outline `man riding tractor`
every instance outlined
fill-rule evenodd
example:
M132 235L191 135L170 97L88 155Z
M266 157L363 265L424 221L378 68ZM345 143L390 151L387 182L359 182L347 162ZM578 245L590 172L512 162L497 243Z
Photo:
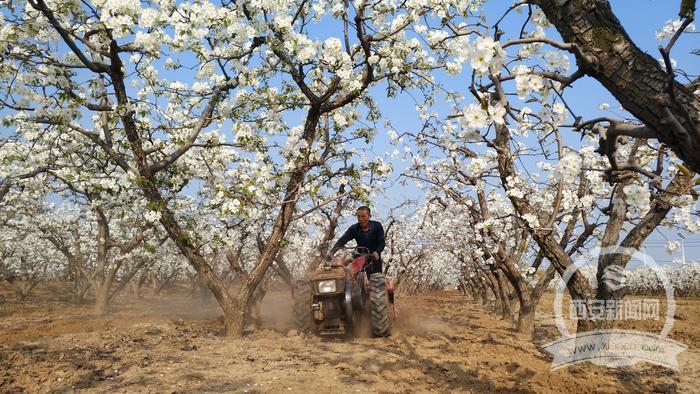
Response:
M385 245L383 228L379 222L370 220L371 214L369 207L363 206L357 210L358 223L351 226L336 243L331 250L330 256L334 254L353 238L357 244L351 259L327 258L322 266L312 273L311 278L299 281L296 288L294 312L296 324L299 330L305 332L315 331L322 335L351 334L355 322L354 311L363 311L369 315L373 336L386 336L390 334L389 305L394 306L394 287L385 277L382 271L381 253ZM397 310L393 307L394 317Z
M349 241L354 239L359 247L364 247L368 249L371 254L371 261L366 269L367 276L370 277L375 273L383 273L382 268L381 253L385 247L385 240L383 227L379 222L371 220L371 209L366 206L362 206L355 211L358 222L348 228L331 249L330 255L332 255Z

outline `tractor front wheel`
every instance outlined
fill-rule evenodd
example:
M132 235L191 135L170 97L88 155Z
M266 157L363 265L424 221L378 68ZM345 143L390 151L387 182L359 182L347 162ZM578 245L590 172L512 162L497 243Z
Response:
M313 323L312 321L311 298L311 290L309 281L299 280L296 285L294 296L294 319L297 330L301 333L311 333Z
M390 335L390 331L391 325L389 309L389 302L385 275L381 273L373 273L370 278L370 295L369 295L371 319L372 332L375 337L385 337Z

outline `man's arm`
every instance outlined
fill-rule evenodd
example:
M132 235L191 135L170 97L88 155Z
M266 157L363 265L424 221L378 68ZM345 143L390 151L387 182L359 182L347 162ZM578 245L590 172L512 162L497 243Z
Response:
M333 255L337 250L341 248L348 242L352 239L354 238L353 226L349 227L345 232L338 240L331 249L330 251L330 255Z
M383 227L381 223L377 222L377 227L378 237L378 242L377 246L375 250L378 254L381 254L385 247L385 236L384 232Z

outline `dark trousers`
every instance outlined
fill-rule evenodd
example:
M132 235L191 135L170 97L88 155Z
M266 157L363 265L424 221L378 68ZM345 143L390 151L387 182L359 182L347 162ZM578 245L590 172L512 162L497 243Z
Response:
M379 260L370 262L365 269L368 277L375 273L383 273L383 265L381 259Z

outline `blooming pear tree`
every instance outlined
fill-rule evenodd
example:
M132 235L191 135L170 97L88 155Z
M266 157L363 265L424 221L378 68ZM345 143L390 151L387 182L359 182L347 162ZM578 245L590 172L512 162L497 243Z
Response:
M77 207L66 206L54 210L36 218L33 227L63 255L78 278L89 285L95 297L95 313L100 314L106 313L110 303L134 275L150 261L147 257L138 255L152 253L158 245L157 237L153 235L147 223L141 223L132 215L118 209L107 209L103 207L85 211Z
M468 251L468 237L463 231L463 213L453 205L434 197L418 207L413 218L399 217L393 225L389 235L388 245L390 265L389 269L396 278L397 288L401 291L413 293L436 288L442 289L456 284L461 278L465 264L470 264L464 257Z
M372 139L371 128L351 127L361 115L374 122L379 114L366 89L382 81L389 81L389 92L429 81L430 61L419 40L406 37L406 28L427 10L420 4L413 5L410 14L395 14L396 9L381 2L344 3L343 7L282 1L265 3L125 3L29 0L4 15L7 56L2 68L4 90L8 92L4 108L12 112L7 121L17 124L20 134L41 129L99 150L131 192L137 190L148 202L150 211L211 290L224 311L227 334L240 335L247 303L274 259L293 218L297 201L304 195L307 177L353 138ZM192 180L203 181L211 199L218 198L223 209L239 214L247 196L263 193L277 213L263 250L245 285L237 295L230 294L221 278L197 248L198 239L178 215L177 201ZM315 39L308 32L323 19L336 28L336 35L323 40ZM290 126L285 114L303 111L299 126ZM247 167L253 174L272 174L239 182ZM331 129L318 130L323 117L330 118ZM276 152L282 153L283 164L269 158ZM224 127L233 129L233 138L225 136ZM187 70L196 70L179 81ZM250 214L261 214L250 207Z
M611 165L608 169L593 154L593 148L585 147L577 149L566 145L559 132L567 118L567 108L561 98L565 88L581 73L577 72L566 80L547 73L534 72L521 62L530 57L522 55L531 42L543 42L540 37L535 39L521 38L494 44L494 61L483 71L476 70L470 89L480 106L468 105L463 112L462 132L479 134L476 138L496 150L500 183L518 215L543 254L560 274L573 262L566 248L569 242L577 242L592 229L587 217L581 216L580 223L575 211L591 211L606 223L597 238L602 248L639 248L643 242L664 219L673 206L672 199L689 193L694 175L671 158L668 162L666 148L649 144L643 139L624 140L612 150L599 146ZM599 284L596 295L581 274L575 273L567 285L574 299L609 299L617 295L605 293L607 288ZM517 165L529 151L547 159L539 165L543 169L553 166L552 176L544 183ZM600 255L598 263L599 281L605 268L613 264L624 267L631 256L617 252ZM529 132L536 132L537 145L523 141ZM539 104L537 110L527 107L526 97ZM592 322L579 319L579 329L586 329ZM615 162L623 158L629 165L617 168ZM621 231L624 224L632 224L625 237ZM522 46L518 52L509 52L512 46ZM577 226L579 237L570 238ZM534 18L535 25L547 20ZM469 122L474 118L485 119L480 122ZM508 127L507 122L513 122L517 127ZM501 64L508 64L510 68L501 68ZM585 192L576 194L577 188ZM546 163L554 159L559 162Z
M625 285L627 286L629 294L638 295L660 295L665 294L666 289L657 272L658 269L662 269L664 274L668 280L673 289L675 296L686 297L696 297L700 292L700 264L697 262L687 262L677 267L662 267L658 268L644 267L639 267L633 270L627 270L625 277Z
M37 233L25 228L16 228L12 226L5 226L0 241L0 276L1 280L8 282L12 287L18 300L22 301L27 299L34 288L43 281L59 276L61 256L58 256L47 241L39 237Z
M518 300L519 306L517 327L524 332L533 333L534 311L538 301L554 276L554 267L550 265L542 275L537 275L544 256L529 245L531 240L523 226L531 217L519 218L508 200L508 194L525 195L524 191L509 190L503 194L501 185L489 185L489 179L497 170L497 154L490 149L479 155L470 149L471 143L460 141L459 136L437 135L424 131L417 138L430 142L438 149L435 154L438 158L431 163L425 162L414 166L408 175L425 181L435 200L446 209L449 203L451 210L461 211L460 219L469 224L461 232L474 250L471 257L484 260L497 271L496 276L504 275ZM561 208L559 214L565 230L561 233L560 245L571 245L567 252L570 256L586 245L596 226L588 223L588 214L579 202L592 199L587 188L587 182L576 184L560 184L553 189L546 187L541 195L529 189L529 202L542 211L553 205ZM573 173L565 176L575 179L584 179L579 166L567 167L565 162L571 158L565 156L558 167L550 166L543 162L539 164L550 179L560 178L564 169ZM572 244L572 238L579 220L584 221L583 230ZM534 182L538 179L512 179L510 184ZM558 187L562 187L560 192L553 191ZM524 155L529 151L518 151ZM560 197L563 202L556 203Z
M393 216L394 207L390 212L389 220L386 224L385 233L386 241L385 258L386 262L385 270L390 276L394 278L394 284L399 291L403 291L403 287L409 287L407 294L411 292L410 287L417 291L417 286L411 286L411 283L419 283L420 277L427 275L421 269L429 253L430 246L421 244L421 240L425 239L421 233L419 226L421 225L410 219L405 213L396 218ZM407 207L397 207L405 209Z
M569 86L583 77L594 78L617 99L622 106L636 120L632 122L608 116L597 117L589 120L577 116L572 123L576 130L589 130L599 136L599 149L606 154L612 171L641 169L613 154L617 148L617 140L620 136L655 139L667 146L692 170L699 171L696 150L700 134L698 127L700 97L697 93L698 79L690 81L682 70L677 69L670 57L671 50L684 33L693 29L695 1L681 1L680 20L669 22L669 26L662 28L656 36L664 42L658 48L662 59L661 63L640 49L631 39L611 9L610 2L581 0L562 3L556 0L530 0L504 7L503 15L483 15L482 2L472 3L473 12L464 19L459 13L446 11L438 14L440 23L429 24L424 29L427 39L432 39L443 49L451 72L459 74L467 61L477 75L500 74L499 81L516 80L518 97L524 98L532 91L552 89L547 81L553 81L556 89ZM487 114L494 115L505 110L501 107L486 108L486 102L478 98L479 105L472 106L465 121L483 123ZM521 29L504 29L505 19L516 20ZM470 15L481 16L487 23L474 23ZM689 80L686 84L678 80L679 75ZM572 72L568 70L575 61L576 67Z
M560 232L555 224L575 220L575 216L565 213L560 220L560 209L566 209L566 197L583 205L578 209L585 209L593 203L600 214L607 217L607 222L598 237L602 250L638 250L644 241L665 218L672 208L675 197L688 194L693 182L693 174L686 170L662 172L666 163L664 148L646 149L645 140L630 142L616 154L628 153L627 162L639 167L642 171L631 170L626 173L605 172L605 168L595 167L593 160L587 159L593 164L590 168L599 174L587 174L579 178L577 187L586 190L588 180L607 173L607 181L611 186L607 202L602 204L599 196L585 200L566 193L566 183L576 182L575 174L586 160L568 159L558 138L557 125L550 125L557 140L559 160L557 181L549 187L553 196L553 208L548 215L547 210L539 209L532 203L532 195L547 196L537 192L532 182L525 181L521 171L515 169L515 156L510 146L513 142L511 131L504 125L497 124L495 128L496 134L492 143L498 153L498 166L501 182L515 209L524 221L528 230L544 255L560 274L573 263L563 244L557 243L552 235ZM575 273L567 285L573 298L608 300L622 295L607 293L608 287L602 285L604 270L613 264L624 268L631 254L618 251L611 253L602 253L598 260L598 286L595 296L586 281ZM657 174L652 182L658 185L654 193L650 193L645 173ZM579 320L578 324L579 330L585 330L593 325L591 321ZM497 97L504 106L510 106L500 87ZM586 232L586 228L592 225L583 219L579 240ZM623 236L622 229L625 224L631 224L632 228ZM660 180L665 175L668 182L662 186ZM672 162L673 169L682 167ZM526 185L524 191L519 185Z
M445 20L426 28L426 39L439 37L433 48L442 52L449 70L459 75L463 63L468 62L472 70L469 92L474 101L466 100L450 91L444 97L454 102L452 113L443 120L436 112L422 111L421 118L425 123L420 132L412 133L418 149L412 158L414 172L406 175L427 183L474 214L465 220L472 224L484 223L478 234L466 236L484 244L483 257L495 266L507 267L492 256L518 256L521 242L530 237L537 244L534 271L545 258L550 262L549 279L555 270L561 273L570 265L574 253L594 239L604 248L616 247L637 249L660 223L693 229L695 220L685 212L693 207L693 173L686 168L693 166L693 159L661 131L638 113L638 108L627 108L645 124L641 125L603 118L585 122L576 116L568 123L574 110L567 105L564 98L574 82L585 75L604 70L591 70L580 43L562 43L546 36L553 14L532 5L546 2L521 2L507 9L506 14L528 7L528 16L518 36L499 30L500 18L492 27L481 22L475 27L457 16L453 18L451 33L444 33ZM669 122L681 117L686 120L673 132L693 138L696 134L697 98L691 95L679 100L688 91L673 80L673 70L647 63L649 75L664 73L669 76L656 89L670 88L663 95L674 104L657 106L654 110ZM501 188L512 205L512 211L503 210L502 214L512 216L498 224L485 221L491 210L485 202L497 194ZM574 273L568 287L573 297L592 298L594 291L580 274ZM615 253L599 256L599 273L612 264L625 265L630 257ZM583 144L569 140L560 130L565 127L586 131ZM517 291L524 266L504 271ZM485 169L497 169L498 184L489 186L490 176L480 177ZM484 274L498 300L498 276ZM673 207L685 220L673 223L665 218ZM607 1L591 6L605 16L610 17ZM626 36L614 38L632 54L635 50ZM576 56L579 68L570 74L568 51ZM608 299L604 286L598 286L596 297ZM626 87L636 92L649 90L627 82ZM489 239L489 226L504 238ZM425 161L431 154L438 157L430 166ZM610 64L600 64L605 68L621 60L608 58ZM527 228L529 235L518 238L522 228ZM532 173L534 163L545 174ZM612 27L620 34L621 28L616 21ZM632 101L618 97L625 107ZM685 166L668 148L685 160ZM654 143L654 137L669 145ZM663 50L668 55L672 43ZM591 323L579 321L581 327Z

